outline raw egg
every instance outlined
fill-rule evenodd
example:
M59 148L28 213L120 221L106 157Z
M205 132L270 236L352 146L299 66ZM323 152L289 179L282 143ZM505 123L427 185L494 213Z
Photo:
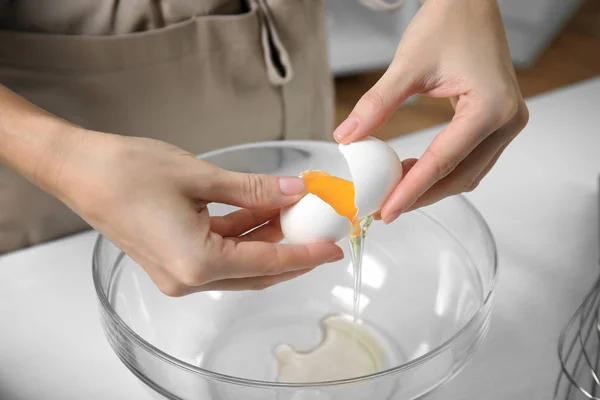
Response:
M282 209L280 218L282 231L286 240L291 243L302 244L326 241L339 242L351 233L350 226L357 226L355 222L380 210L384 202L398 184L402 178L402 165L399 156L387 143L375 138L369 137L347 145L340 144L339 149L349 167L352 181L333 176L323 171L317 170L304 171L300 176L304 179L308 193L296 203Z

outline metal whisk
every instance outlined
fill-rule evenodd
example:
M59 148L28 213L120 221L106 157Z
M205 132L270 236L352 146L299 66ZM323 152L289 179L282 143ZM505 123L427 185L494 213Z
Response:
M584 301L565 327L559 339L558 353L561 364L561 371L557 380L554 396L555 400L564 399L574 400L579 399L600 399L600 369L600 327L599 323L600 313L600 278L586 296Z
M555 387L554 400L570 400L589 399L600 400L600 277L598 277L593 286L586 295L584 300L563 330L559 339L558 352L561 368ZM600 200L598 214L600 219ZM600 176L598 183L600 192Z

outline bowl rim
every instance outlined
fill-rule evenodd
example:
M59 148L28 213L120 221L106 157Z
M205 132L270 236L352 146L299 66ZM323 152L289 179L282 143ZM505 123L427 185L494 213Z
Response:
M464 326L448 339L433 349L421 356L402 364L374 373L357 377L326 381L302 383L265 381L261 380L243 378L216 372L195 366L170 355L146 341L124 322L111 306L110 302L99 281L99 250L103 242L107 241L102 234L98 234L93 250L92 263L92 276L95 289L101 306L105 313L128 339L162 361L191 373L214 380L237 385L264 388L302 388L307 389L341 385L362 382L408 371L437 356L449 348L473 326L492 301L498 281L498 255L496 242L492 232L479 210L463 195L459 194L453 197L460 199L474 216L484 235L488 236L492 254L492 265L493 273L489 288L482 303L478 309L464 325ZM202 159L227 153L255 148L274 147L292 147L297 144L306 147L338 146L333 142L310 140L288 140L284 141L267 141L250 143L226 147L200 154L197 158ZM423 212L421 209L414 212Z

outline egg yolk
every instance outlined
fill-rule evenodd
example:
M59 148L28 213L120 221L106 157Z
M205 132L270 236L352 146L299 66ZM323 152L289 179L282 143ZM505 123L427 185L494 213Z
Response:
M340 215L346 218L353 223L357 215L358 211L355 205L355 190L353 182L330 175L322 171L306 171L301 176L305 182L308 192L318 197L322 200L327 203Z

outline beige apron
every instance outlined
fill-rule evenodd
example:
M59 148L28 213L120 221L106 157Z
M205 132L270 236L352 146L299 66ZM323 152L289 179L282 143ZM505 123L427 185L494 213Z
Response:
M85 128L107 132L160 139L194 153L200 153L221 147L255 141L287 139L329 139L333 125L333 89L327 56L322 0L162 0L163 6L158 12L148 6L158 1L56 0L45 2L26 0L0 1L0 82L39 106ZM6 168L0 167L0 254L9 251L87 229L87 225L65 206ZM123 10L123 4L143 8L143 13L133 10ZM61 12L72 11L69 21L60 20ZM121 10L99 7L110 3ZM47 11L36 8L47 2ZM91 18L83 18L92 11L96 14ZM176 10L186 3L191 7Z

